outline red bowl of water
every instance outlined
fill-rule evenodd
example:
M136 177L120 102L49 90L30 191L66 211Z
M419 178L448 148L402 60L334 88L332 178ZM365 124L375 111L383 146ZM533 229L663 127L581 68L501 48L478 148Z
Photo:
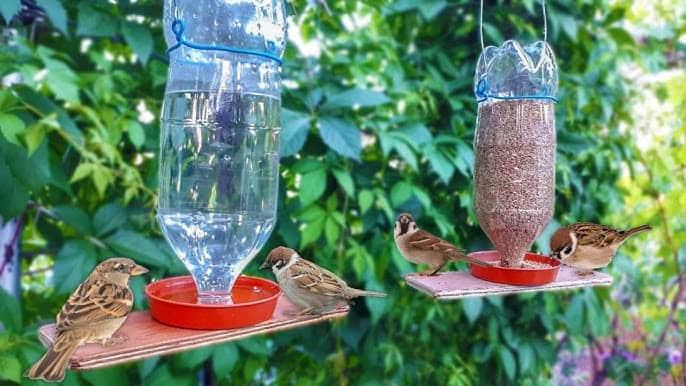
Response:
M537 286L547 284L556 280L560 267L560 262L555 259L542 255L529 252L525 253L524 260L536 265L540 265L540 267L502 267L499 265L500 259L499 251L493 251L470 252L469 256L475 259L495 264L491 266L482 266L475 264L470 264L470 270L472 275L480 279L497 283L524 286Z
M233 304L198 304L196 286L191 276L181 276L162 279L146 286L145 292L149 300L151 316L161 323L177 327L192 329L214 330L238 328L253 325L267 320L272 317L281 293L279 286L273 282L262 278L240 275L232 290Z

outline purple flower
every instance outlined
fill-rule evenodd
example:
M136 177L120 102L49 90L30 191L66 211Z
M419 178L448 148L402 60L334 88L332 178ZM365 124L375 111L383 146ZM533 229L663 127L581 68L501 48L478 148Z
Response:
M678 350L673 348L667 351L666 356L668 361L671 365L675 365L680 363L682 359L682 353Z
M635 354L629 351L625 350L621 350L620 353L621 356L626 360L631 362L636 361L637 358Z

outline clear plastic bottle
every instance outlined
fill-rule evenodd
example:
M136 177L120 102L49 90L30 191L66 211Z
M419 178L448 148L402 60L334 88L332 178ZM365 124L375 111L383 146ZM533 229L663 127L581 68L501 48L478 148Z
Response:
M266 242L275 223L279 173L280 91L280 58L285 47L286 30L284 1L166 0L163 21L170 62L161 120L158 220L167 240L194 278L200 303L231 303L230 291L240 273Z
M487 47L479 58L475 79L475 92L479 103L474 144L475 152L475 212L481 226L500 254L502 266L520 266L525 253L552 217L554 208L555 164L556 141L554 115L554 99L557 88L557 71L553 52L549 45L542 41L523 47L517 41L507 41L500 47Z

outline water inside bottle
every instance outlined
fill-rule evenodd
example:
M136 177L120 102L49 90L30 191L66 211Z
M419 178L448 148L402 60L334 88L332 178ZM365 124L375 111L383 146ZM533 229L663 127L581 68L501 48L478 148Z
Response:
M279 112L280 100L268 95L193 91L167 94L164 101L161 138L160 191L158 219L167 240L178 257L191 273L196 283L199 303L226 303L231 301L231 288L240 273L266 242L274 226L277 202L279 157L278 152Z

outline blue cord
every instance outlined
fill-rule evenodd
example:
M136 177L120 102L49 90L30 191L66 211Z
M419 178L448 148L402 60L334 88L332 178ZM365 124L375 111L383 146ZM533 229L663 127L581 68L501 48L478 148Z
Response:
M185 40L183 36L185 29L185 24L183 20L175 19L172 23L171 27L178 43L167 50L168 54L182 46L186 46L190 48L201 50L222 51L240 54L253 55L273 60L282 66L283 61L281 58L269 52L243 49L225 46L218 46L192 43ZM275 49L273 42L269 42L270 51Z
M475 94L477 98L477 103L480 103L490 98L493 99L507 100L528 99L541 99L550 100L557 104L557 98L552 96L546 95L548 90L546 88L543 95L538 95L512 96L502 96L490 95L486 93L487 84L487 80L483 77L478 83L475 90Z

